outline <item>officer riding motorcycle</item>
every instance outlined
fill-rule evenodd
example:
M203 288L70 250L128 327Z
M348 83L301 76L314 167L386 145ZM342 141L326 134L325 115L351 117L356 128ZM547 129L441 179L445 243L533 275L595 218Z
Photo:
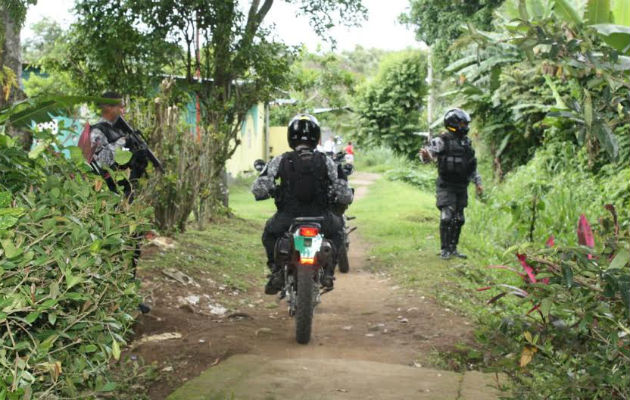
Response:
M274 249L276 242L290 227L295 217L310 217L319 216L324 217L322 228L325 237L331 241L337 250L344 245L341 233L342 219L331 211L334 205L347 205L352 202L353 194L348 186L346 178L331 158L315 149L320 140L321 130L316 118L307 114L298 114L290 121L287 131L288 145L294 150L272 158L251 187L256 200L263 200L274 196L277 212L267 221L262 237L267 256L267 264L271 273L265 288L265 294L276 294L283 288L284 278L280 265L274 263ZM333 251L333 259L332 268L327 268L321 285L332 290L334 278L334 267L336 263L336 251ZM276 179L281 182L276 186Z

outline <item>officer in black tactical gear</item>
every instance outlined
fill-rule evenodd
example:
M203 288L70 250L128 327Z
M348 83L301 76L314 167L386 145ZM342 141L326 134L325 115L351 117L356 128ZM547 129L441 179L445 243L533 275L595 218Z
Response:
M447 131L439 136L432 139L427 147L420 150L420 156L424 162L436 161L438 169L437 188L437 206L441 212L440 223L441 257L446 260L453 256L467 258L464 254L459 253L457 249L461 229L465 222L464 211L468 201L467 187L471 181L475 183L477 192L480 196L483 191L481 178L477 170L477 162L470 138L467 136L471 119L465 111L456 108L448 111L444 117L444 123Z
M347 180L338 169L334 161L321 152L314 151L320 139L321 131L318 122L313 116L306 114L297 114L288 125L288 143L293 150L273 158L263 170L252 186L252 192L258 201L274 196L277 211L267 222L261 239L267 252L267 264L271 272L265 290L265 294L275 294L282 289L284 278L280 266L274 264L274 247L276 242L289 228L295 217L324 216L322 230L325 237L332 241L334 247L338 249L343 245L343 238L341 234L342 220L330 210L336 204L348 205L352 202L353 194L347 184ZM327 270L321 284L329 289L333 287L335 259L332 265L333 270ZM280 179L280 184L276 186L275 180Z

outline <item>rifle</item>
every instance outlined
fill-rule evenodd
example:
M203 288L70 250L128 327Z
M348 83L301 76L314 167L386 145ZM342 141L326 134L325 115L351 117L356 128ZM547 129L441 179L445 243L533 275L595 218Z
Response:
M127 140L126 145L130 150L133 153L144 150L148 159L159 172L163 173L165 172L160 162L151 150L149 149L147 144L140 131L132 129L128 123L120 115L113 125L113 127L125 133Z

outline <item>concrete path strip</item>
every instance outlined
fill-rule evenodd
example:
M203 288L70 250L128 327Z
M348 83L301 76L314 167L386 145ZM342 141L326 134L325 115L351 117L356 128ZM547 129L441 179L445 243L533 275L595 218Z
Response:
M238 355L232 357L225 362L204 372L198 377L190 381L169 396L167 400L204 400L227 399L268 400L283 399L318 400L378 400L409 399L428 400L482 400L498 398L492 389L484 386L493 384L489 375L476 373L463 374L426 368L418 368L370 361L338 359L274 359L253 355Z

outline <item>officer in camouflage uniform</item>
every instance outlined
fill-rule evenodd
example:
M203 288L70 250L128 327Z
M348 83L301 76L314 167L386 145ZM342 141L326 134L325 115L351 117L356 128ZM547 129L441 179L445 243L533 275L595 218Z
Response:
M461 229L465 222L464 209L467 205L468 201L467 187L470 182L474 182L478 195L483 192L481 178L477 170L477 162L470 138L467 136L471 119L467 113L459 109L451 109L444 115L444 123L447 131L439 136L432 139L428 146L420 150L420 156L424 162L437 161L438 175L436 184L437 192L437 207L441 210L440 225L441 255L442 259L448 259L452 256L467 258L464 254L459 253L457 249Z
M124 104L122 100L122 96L115 92L104 92L102 98L118 100L120 102L113 104L101 104L101 118L99 122L91 126L90 133L90 140L92 148L94 152L93 160L96 164L97 170L102 176L111 191L118 193L117 185L123 188L124 194L129 202L133 202L132 183L135 183L140 175L132 169L130 176L131 182L124 178L115 183L108 171L101 170L104 166L113 170L121 168L115 161L114 157L116 151L125 147L127 140L124 133L117 129L114 125L117 119L122 115L124 108ZM134 280L136 276L136 268L141 252L139 242L141 235L137 235L132 262L133 274ZM142 313L148 313L151 308L144 303L140 303L139 308Z
M124 133L114 127L116 120L122 115L124 108L124 104L120 95L114 92L105 92L101 97L120 101L115 104L101 104L101 118L98 123L91 126L90 135L90 140L94 153L93 160L101 169L105 167L115 170L119 168L114 159L116 150L123 149L126 143L126 138ZM108 172L100 170L100 172L111 191L118 193L117 185ZM123 189L126 198L131 198L132 188L130 182L126 179L122 179L117 182Z
M343 221L331 211L334 204L349 205L353 199L353 194L347 183L347 178L338 169L334 161L323 153L314 151L320 139L321 133L319 124L313 116L306 114L299 114L292 119L288 127L288 142L293 151L275 157L270 161L251 187L256 200L263 200L274 196L277 211L267 222L261 239L267 254L267 264L271 272L270 278L265 288L265 294L275 294L282 289L284 277L280 266L274 264L274 249L276 241L287 231L295 217L323 216L322 230L325 237L331 241L336 249L343 245L343 237L340 233ZM333 270L327 270L321 285L333 288L335 258L332 265ZM276 186L276 179L280 179L280 185Z

